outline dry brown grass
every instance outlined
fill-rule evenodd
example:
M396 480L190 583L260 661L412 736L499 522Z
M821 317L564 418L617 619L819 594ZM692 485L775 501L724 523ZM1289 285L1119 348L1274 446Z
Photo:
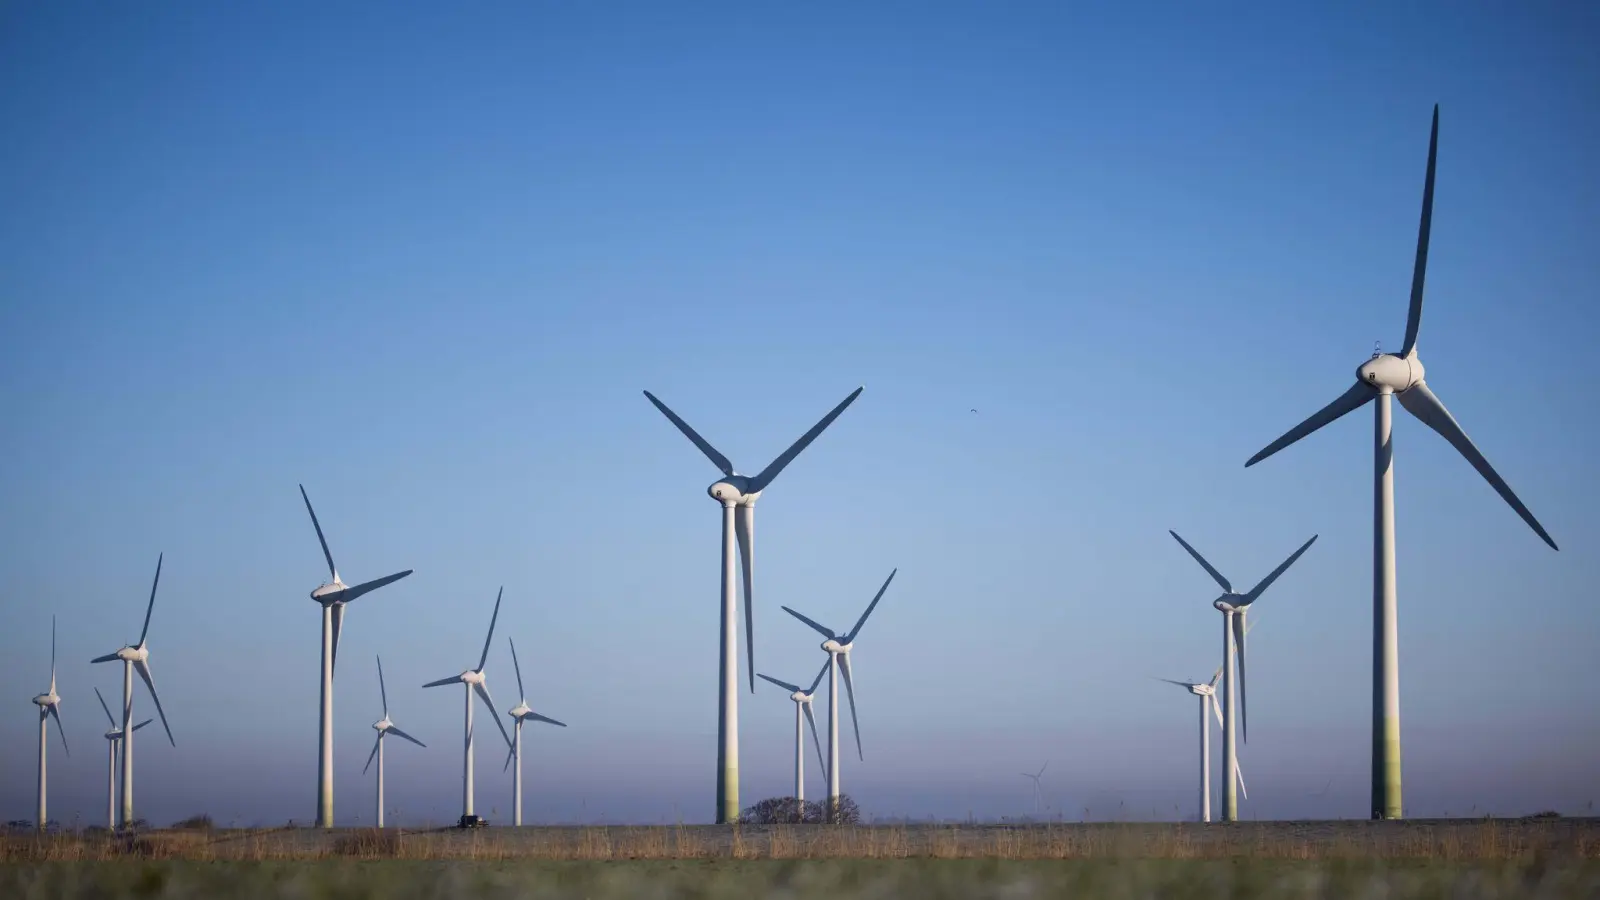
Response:
M303 829L192 831L152 831L126 837L101 833L0 836L0 862L147 860L236 861L292 861L326 859L498 860L867 859L1120 859L1429 860L1445 862L1532 862L1544 859L1600 859L1600 819L1404 822L1243 823L1222 825L1109 823L1026 826L780 826L720 828L699 826L636 827L629 826L498 828L465 832L345 829L328 832Z

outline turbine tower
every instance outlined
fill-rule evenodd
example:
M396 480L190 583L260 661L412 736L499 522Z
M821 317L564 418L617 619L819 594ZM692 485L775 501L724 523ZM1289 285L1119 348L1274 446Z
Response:
M50 684L48 692L34 697L31 701L39 707L39 757L37 787L37 811L36 826L39 831L45 830L47 819L47 719L54 719L66 753L70 758L70 752L59 715L59 707L62 699L56 692L56 621L52 615L52 650Z
M1391 397L1398 397L1401 406L1451 444L1551 549L1558 549L1555 542L1486 459L1425 381L1425 371L1417 353L1433 202L1438 132L1438 108L1435 104L1405 337L1399 354L1376 353L1356 369L1356 383L1343 394L1247 460L1247 468L1371 401L1376 400L1374 443L1374 629L1371 818L1400 818L1402 814L1393 476L1393 447L1391 441Z
M1039 817L1042 799L1042 791L1041 780L1044 772L1048 765L1048 760L1037 773L1020 773L1022 777L1030 779L1033 787L1033 794L1035 810L1035 820Z
M99 690L95 687L95 692L111 726L104 736L108 741L109 760L108 765L108 829L116 829L117 768L119 745L123 733L121 728L117 723ZM152 721L148 719L135 725L133 731L140 730Z
M377 732L377 737L372 751L363 770L364 775L371 766L375 757L377 761L376 786L376 827L380 829L384 827L385 802L384 797L384 763L383 748L384 738L391 733L398 737L425 748L425 744L398 728L390 719L387 706L386 690L380 656L376 658L380 683L380 691L383 707L383 717L372 726Z
M112 653L93 659L92 663L121 661L123 666L122 765L121 803L121 827L130 828L135 820L133 805L133 737L132 733L133 673L137 671L150 693L171 745L176 746L155 687L149 664L147 637L164 555L160 554L143 627L137 645L127 645Z
M487 687L484 670L503 593L503 586L497 595L487 638L477 668L464 671L460 674L424 684L423 688L428 688L461 683L465 689L463 805L463 813L459 823L461 827L470 827L480 824L481 820L474 813L474 783L473 716L472 698L475 691L489 710L490 715L510 747L511 740L497 714Z
M332 764L333 742L332 725L333 677L345 605L367 593L408 576L413 570L404 571L350 587L342 582L317 518L304 488L300 485L300 492L315 529L330 572L330 581L321 585L309 595L320 604L322 615L322 636L321 647L317 827L333 828L333 777Z
M762 492L792 460L828 427L864 390L864 386L856 389L784 452L753 478L738 474L731 462L648 390L643 393L724 475L708 488L708 494L722 505L721 631L720 650L717 791L716 824L736 822L740 813L738 793L737 686L737 637L735 540L742 565L745 605L745 632L750 689L754 693L753 625L753 509Z
M821 647L828 655L830 689L828 779L827 819L830 823L835 821L840 793L838 738L838 674L842 671L849 700L852 722L858 748L858 758L864 761L854 696L849 656L856 637L897 573L897 568L891 573L852 629L842 636L787 606L781 608L827 638Z
M1235 681L1238 685L1238 720L1242 725L1246 742L1248 738L1246 676L1246 651L1247 617L1249 608L1318 538L1314 535L1247 593L1237 594L1228 580L1175 532L1170 533L1225 591L1212 604L1223 616L1223 654L1224 690L1223 757L1227 775L1224 781L1224 821L1237 821L1237 799L1235 789L1238 765L1234 739L1235 727ZM1238 661L1238 677L1234 675L1235 653Z
M525 720L547 723L561 727L567 727L564 723L535 712L526 704L525 691L520 673L520 666L513 642L508 638L513 659L519 691L519 704L506 713L514 720L512 746L508 755L506 767L515 761L515 770L513 774L513 825L519 827L522 823L522 799L523 791L522 768L522 727Z
M802 716L809 725L817 752L817 756L824 780L828 778L813 712L813 697L822 677L828 671L828 663L823 664L809 688L804 689L761 673L759 677L790 692L790 698L795 704L795 796L797 804L796 822L804 822L804 792L803 735Z

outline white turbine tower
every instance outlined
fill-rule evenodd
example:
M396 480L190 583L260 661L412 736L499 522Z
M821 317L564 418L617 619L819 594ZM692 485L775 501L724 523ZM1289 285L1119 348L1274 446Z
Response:
M37 787L37 809L36 828L41 831L45 829L47 820L47 719L54 719L66 753L70 757L70 749L67 743L59 714L59 708L62 698L56 693L56 619L52 615L52 648L50 686L47 693L36 696L31 701L39 707L39 757Z
M176 746L154 685L149 663L147 640L164 554L158 557L158 565L153 582L143 627L137 644L125 646L116 652L92 659L92 663L120 661L124 663L123 678L121 820L122 828L130 828L135 820L133 805L133 738L132 734L133 672L137 671L150 693L171 745Z
M459 823L461 827L472 827L482 822L474 813L474 783L473 716L472 698L475 691L488 708L490 715L510 747L511 740L499 718L488 690L484 670L503 593L503 586L498 593L487 637L477 668L465 671L458 675L427 683L423 687L428 688L461 683L465 689L465 719L463 794L463 813Z
M300 484L300 492L315 529L330 572L330 580L311 592L310 597L321 605L322 617L317 814L317 827L333 828L333 740L332 727L333 677L345 605L367 593L408 576L413 570L407 570L351 587L342 582L317 518L304 489Z
M1365 404L1376 399L1374 445L1374 657L1371 818L1398 818L1402 816L1393 476L1391 432L1391 397L1398 397L1401 406L1448 441L1552 549L1558 549L1555 542L1485 458L1423 378L1425 373L1416 348L1420 324L1433 201L1438 131L1438 108L1435 104L1406 331L1399 354L1376 353L1356 370L1356 385L1249 459L1247 468Z
M813 697L822 677L829 668L825 662L818 672L811 686L805 689L760 673L759 677L790 692L790 698L795 704L795 797L798 805L796 821L804 821L804 795L803 734L802 715L812 734L823 779L827 780L827 772L813 712Z
M108 765L108 829L116 829L117 767L119 746L123 733L121 728L117 723L99 690L95 687L95 692L112 727L103 735L108 741L109 760ZM148 719L133 726L133 731L139 730L154 721Z
M1237 821L1237 756L1234 739L1235 725L1235 688L1234 664L1236 652L1238 663L1238 720L1242 726L1246 742L1248 737L1246 675L1246 651L1247 617L1249 608L1318 538L1314 535L1247 593L1236 593L1228 580L1175 532L1168 531L1223 589L1224 593L1212 603L1222 613L1224 626L1223 659L1224 686L1223 709L1223 753L1225 770L1223 814L1225 821Z
M1033 794L1035 810L1035 819L1037 819L1040 813L1043 796L1041 781L1043 773L1048 766L1048 760L1037 773L1030 773L1022 772L1021 776L1031 780L1033 788Z
M422 742L398 728L390 719L387 705L386 690L380 656L376 658L380 683L380 691L383 707L383 717L372 726L377 732L375 743L363 771L364 775L371 766L375 757L377 762L376 785L376 812L375 819L376 827L380 829L384 827L385 802L384 797L384 759L383 748L384 738L391 733L398 737L409 741L421 747L427 747Z
M750 691L754 693L753 625L753 509L762 492L793 459L827 428L864 390L864 386L855 390L769 465L753 478L738 474L731 462L648 390L644 394L725 476L707 488L709 495L723 506L722 536L720 672L716 823L724 824L736 821L740 813L738 794L737 689L737 630L735 554L736 538L743 575L747 658L750 674Z
M838 740L838 675L842 668L858 750L858 758L863 759L849 657L856 637L897 573L896 568L891 573L852 629L842 636L787 606L780 607L827 638L821 647L828 655L830 689L829 742L827 773L829 784L826 808L828 821L832 822L836 814L840 790Z
M522 727L525 720L547 723L561 727L568 727L563 723L533 711L526 702L525 691L520 673L520 666L513 642L508 638L513 659L519 691L519 704L506 713L514 720L512 746L508 755L506 766L516 763L513 778L513 825L520 827L522 823L522 800L523 790L522 767Z

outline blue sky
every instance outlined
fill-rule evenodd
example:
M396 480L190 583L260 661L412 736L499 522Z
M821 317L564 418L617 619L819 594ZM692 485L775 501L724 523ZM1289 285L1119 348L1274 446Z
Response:
M1432 103L1442 105L1439 179L1422 346L1430 383L1564 549L1548 550L1451 448L1408 416L1396 415L1402 697L1409 813L1583 811L1600 792L1596 584L1595 357L1600 201L1600 11L1571 4L1252 5L1225 19L1187 3L1096 8L1064 4L173 4L114 8L57 2L0 9L0 493L0 678L14 702L0 729L0 815L31 817L35 756L30 697L47 684L49 615L60 616L60 683L74 756L52 751L52 815L96 821L104 809L104 747L93 689L118 690L119 672L86 661L136 637L157 553L167 554L151 635L152 663L179 746L139 735L138 812L160 822L204 810L220 821L275 823L314 815L320 554L294 485L307 485L347 581L414 567L416 574L351 606L335 705L338 818L370 820L372 779L359 776L380 711L373 654L384 654L394 720L431 746L391 750L389 794L404 820L453 818L459 806L459 693L418 688L474 662L498 585L507 595L488 675L499 707L517 701L504 636L517 638L533 706L572 727L529 732L529 820L702 821L714 811L718 508L703 492L718 474L639 394L648 387L747 471L756 471L859 383L866 392L763 496L757 528L757 669L799 681L823 661L814 636L778 605L848 624L893 566L901 573L856 646L866 762L845 757L843 783L869 813L985 817L1023 813L1040 763L1050 806L1071 818L1192 814L1195 740L1191 701L1151 677L1207 678L1219 656L1213 584L1165 533L1174 527L1237 582L1252 583L1313 532L1322 538L1262 600L1253 640L1247 817L1366 815L1370 698L1370 419L1354 415L1247 473L1244 459L1341 391L1374 345L1401 342ZM743 800L789 792L793 707L768 685L740 697ZM510 788L493 745L480 745L479 809L504 820Z

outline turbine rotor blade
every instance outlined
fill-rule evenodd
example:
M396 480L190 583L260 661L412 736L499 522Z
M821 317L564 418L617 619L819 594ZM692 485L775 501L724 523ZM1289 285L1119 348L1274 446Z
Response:
M383 736L382 732L380 731L375 741L366 764L363 769L363 775L367 772L373 760L376 756L382 740Z
M565 723L559 721L547 716L537 713L530 713L527 718L537 721L561 727L567 727Z
M151 724L154 720L148 719L133 726L132 730L136 731L141 729L147 725Z
M525 690L523 686L523 681L520 672L520 664L515 650L514 641L508 635L508 642L513 660L519 691L519 698L525 701Z
M411 574L415 570L406 570L348 588L338 595L340 602L348 603L365 594L399 580Z
M1187 682L1161 678L1155 680L1157 680L1181 687L1187 690L1192 686L1191 683Z
M476 682L471 686L488 708L490 716L495 722L508 746L512 745L511 738L495 707L485 682Z
M377 662L378 672L380 680L380 691L382 699L384 717L387 718L388 714L386 690L381 662L381 656L377 656Z
M897 567L890 574L864 612L841 643L850 644L859 633L865 622L881 599L897 572Z
M100 692L96 686L95 692L100 704L105 712L112 727L116 728L118 724L109 709Z
M503 595L503 585L497 594L496 602L484 648L481 655L479 664L474 671L479 672L483 671L492 641L492 637ZM498 711L495 715L498 722Z
M330 581L338 581L337 570L318 520L302 484L299 486L303 500L313 523L330 572Z
M1318 535L1314 535L1292 554L1281 564L1264 578L1247 594L1239 605L1241 610L1253 602L1293 564L1317 539Z
M771 483L783 469L837 418L864 390L864 385L856 389L792 445L749 482L749 490L758 493Z
M822 678L826 675L828 668L828 662L825 660L822 666L810 687L805 692L808 697L814 694Z
M461 677L457 675L424 684L422 687L427 688L450 685L452 684L461 683Z
M419 740L398 728L392 725L386 730L391 734L413 743L420 747L426 748L425 744Z
M1212 694L1202 700L1209 699L1212 712L1220 729L1225 727L1223 717L1220 708L1220 704L1215 694Z
M864 754L862 750L861 739L853 689L853 683L848 653L839 653L839 658L841 671L844 678L851 714L853 728L858 746L858 757L864 761Z
M1555 542L1473 443L1442 402L1423 381L1398 395L1401 405L1416 418L1438 433L1454 446L1490 485L1551 548L1559 550Z
M1205 558L1174 531L1169 529L1169 533L1208 573L1225 592L1232 593L1231 583L1214 568Z
M336 670L336 666L344 613L344 602L340 601L332 603L331 618L332 631L331 646L331 656L330 665L331 669Z
M98 657L91 660L91 663L100 663L116 661L120 660L120 655L116 652Z
M1242 774L1242 766L1235 761L1235 771L1239 788L1245 800L1248 800L1248 792Z
M57 704L51 704L48 708L49 715L54 720L64 748L67 756L70 757L70 748L68 745L61 719L59 715L59 708Z
M789 607L785 606L779 607L809 626L829 639L837 639L837 635L832 630L827 628Z
M1420 222L1406 330L1402 349L1399 355L1405 357L1412 352L1417 342L1423 303L1425 274L1430 236L1434 194L1439 115L1438 105L1435 104L1433 115L1422 209Z
M1239 682L1240 719L1244 742L1248 743L1247 704L1246 687L1247 683L1246 668L1246 621L1247 608L1241 607L1233 618L1232 623L1238 658Z
M147 660L139 660L134 662L134 666L138 673L146 684L151 694L158 711L159 716L169 739L169 743L175 747L175 743L158 694L155 687L152 674Z
M755 679L753 623L753 505L741 505L736 510L735 523L742 573L744 592L743 598L746 638L748 680L751 693L755 690Z
M52 651L51 662L50 691L53 695L56 690L56 616L52 615Z
M502 770L503 772L507 771L515 755L515 745L508 747L508 753Z
M764 674L758 674L759 677L791 693L801 692L798 686L785 682Z
M1251 457L1244 465L1248 468L1365 404L1377 396L1377 391L1363 382L1358 381L1347 391Z
M732 463L696 432L693 428L647 390L643 394L660 411L727 477L736 474Z
M811 703L806 701L802 706L805 717L807 721L813 738L819 765L822 771L822 781L826 784L828 779L827 770L827 759L823 752Z
M152 585L147 611L139 642L136 646L143 646L146 639L150 622L162 565L164 552L158 556L158 565Z

